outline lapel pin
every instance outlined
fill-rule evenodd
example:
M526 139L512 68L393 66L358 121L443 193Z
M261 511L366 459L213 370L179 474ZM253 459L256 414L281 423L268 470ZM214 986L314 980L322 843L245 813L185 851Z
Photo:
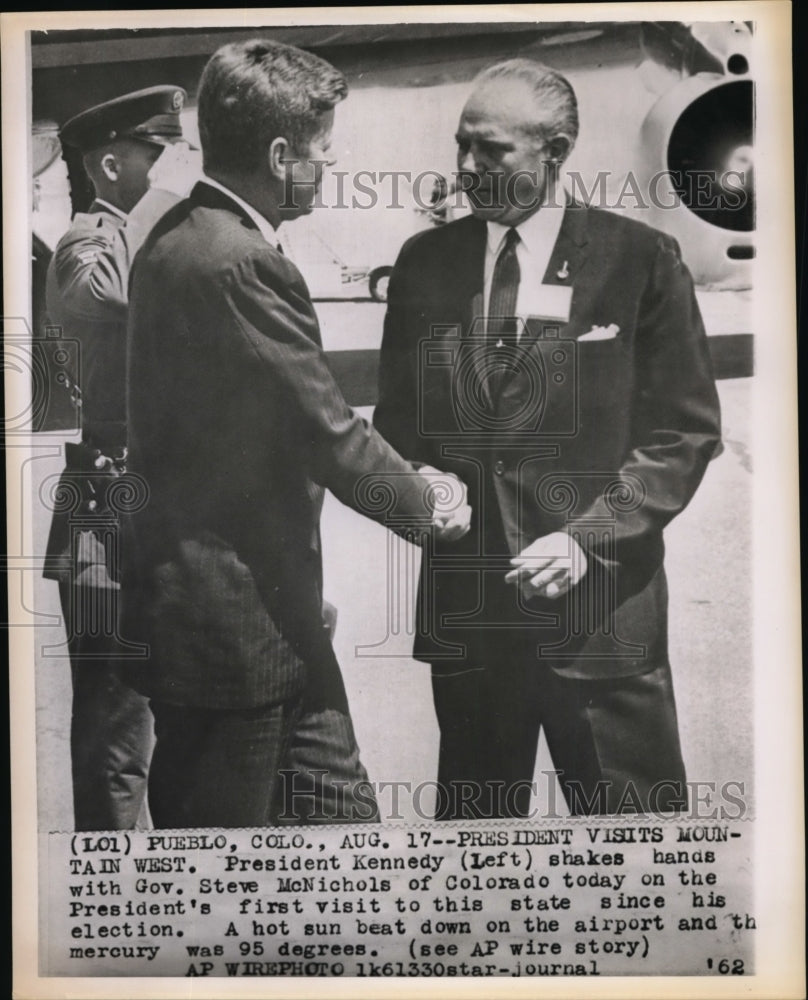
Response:
M558 279L562 281L566 280L569 276L568 261L565 260L560 270L558 270L556 275Z
M503 341L501 338L497 340L496 344L496 348L501 349L504 345Z

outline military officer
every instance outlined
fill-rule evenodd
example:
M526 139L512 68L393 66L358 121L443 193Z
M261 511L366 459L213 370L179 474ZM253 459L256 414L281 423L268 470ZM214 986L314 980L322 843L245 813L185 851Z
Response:
M83 174L92 186L94 199L85 212L78 212L54 251L47 276L47 307L51 322L61 327L64 339L78 342L79 365L71 374L76 402L81 408L82 443L66 443L66 468L60 480L48 546L45 577L58 580L72 673L71 755L75 827L79 830L127 829L146 824L145 789L153 738L148 702L120 681L123 658L138 654L137 647L120 636L117 624L119 539L114 483L126 472L125 381L125 342L128 278L132 259L153 225L192 186L193 156L183 139L180 115L187 94L178 86L156 86L117 98L79 113L61 128L60 137L75 193Z

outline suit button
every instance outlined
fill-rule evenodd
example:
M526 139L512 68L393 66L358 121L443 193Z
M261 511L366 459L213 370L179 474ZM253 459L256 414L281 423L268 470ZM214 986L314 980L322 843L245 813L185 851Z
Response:
M505 463L501 460L497 460L494 464L494 471L497 476L501 476L504 475L505 469Z

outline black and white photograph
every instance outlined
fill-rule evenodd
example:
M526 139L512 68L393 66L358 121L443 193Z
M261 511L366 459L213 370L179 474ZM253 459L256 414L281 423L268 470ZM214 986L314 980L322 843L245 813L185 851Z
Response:
M486 996L799 996L804 991L797 467L790 4L535 5L3 15L4 329L14 863L15 997L182 996L207 996L462 995L484 976Z

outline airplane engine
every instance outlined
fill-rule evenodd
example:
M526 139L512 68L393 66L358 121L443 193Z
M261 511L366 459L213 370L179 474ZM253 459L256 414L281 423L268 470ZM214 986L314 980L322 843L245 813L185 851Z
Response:
M700 72L677 82L661 96L643 121L640 134L640 183L652 201L650 223L676 237L687 250L688 263L697 283L739 288L749 286L755 250L754 139L755 92L748 57L751 36L747 27L735 25L705 26L716 30L702 41L723 65L724 72Z

